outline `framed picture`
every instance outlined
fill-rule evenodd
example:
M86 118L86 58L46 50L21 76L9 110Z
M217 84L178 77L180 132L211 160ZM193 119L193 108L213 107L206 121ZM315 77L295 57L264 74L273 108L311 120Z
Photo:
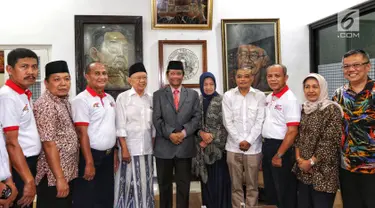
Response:
M212 28L212 22L213 0L185 1L187 0L151 0L152 10L152 29L188 29L211 30Z
M108 74L108 82L105 91L116 98L118 94L130 88L128 81L127 83L128 69L133 63L142 62L143 58L142 29L142 16L87 16L75 15L75 48L76 70L76 90L77 94L85 89L86 85L85 74L85 69L88 64L94 61L102 62L106 67Z
M5 69L5 58L4 51L0 51L0 73L4 73Z
M184 71L183 86L189 88L199 88L199 79L201 74L207 71L207 45L206 40L159 40L159 77L160 87L163 87L168 84L166 73L167 68L169 61L176 60L181 61L184 66Z
M266 69L270 64L280 63L280 38L279 19L222 19L221 23L222 27L222 39L223 61L223 71L224 91L236 87L235 76L235 70L239 68L247 68L251 69L254 76L253 87L262 91L267 92L271 91L266 80Z

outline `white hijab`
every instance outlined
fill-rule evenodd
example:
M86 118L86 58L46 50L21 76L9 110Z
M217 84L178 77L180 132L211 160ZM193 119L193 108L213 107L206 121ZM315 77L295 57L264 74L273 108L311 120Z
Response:
M304 80L304 81L308 79L309 78L314 78L318 81L320 88L320 94L318 100L313 102L307 100L306 95L305 98L306 100L303 105L304 113L309 114L317 110L322 110L326 108L328 106L332 104L336 105L339 109L341 113L342 117L344 115L341 106L337 103L328 99L328 85L324 77L319 74L314 73L310 73Z

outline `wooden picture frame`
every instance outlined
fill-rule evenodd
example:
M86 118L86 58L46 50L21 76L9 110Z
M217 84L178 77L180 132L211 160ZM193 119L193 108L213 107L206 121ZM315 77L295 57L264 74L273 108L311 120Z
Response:
M247 68L252 69L255 76L252 86L253 87L264 92L271 92L266 79L266 69L270 64L280 63L280 30L279 19L221 19L222 33L222 42L223 64L223 78L224 92L232 88L236 87L235 78L235 70L239 68Z
M130 88L128 81L127 83L128 69L134 63L143 61L143 49L142 26L142 16L103 16L81 15L75 15L75 49L76 71L76 92L77 94L84 90L86 86L85 73L85 69L90 62L97 61L102 63L106 66L108 74L108 82L105 91L116 98L118 94Z
M184 69L185 73L183 82L183 86L189 88L199 88L199 78L202 73L207 71L207 40L159 40L159 79L160 87L163 87L168 84L166 73L167 68L169 61L176 60L182 61L184 65Z
M152 14L152 29L186 29L207 30L211 30L212 27L213 0L203 0L195 2L191 1L167 0L151 0Z

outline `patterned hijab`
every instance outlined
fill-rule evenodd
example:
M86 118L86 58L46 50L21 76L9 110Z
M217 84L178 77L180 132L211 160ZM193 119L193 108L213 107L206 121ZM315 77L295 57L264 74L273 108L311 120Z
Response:
M212 73L208 72L204 72L200 77L200 83L199 81L200 86L200 90L202 94L203 98L203 110L205 116L206 114L206 112L211 101L213 97L217 96L219 94L216 91L216 81L215 77ZM213 81L215 85L215 90L213 94L209 95L207 95L204 91L204 80L207 78L211 78Z
M338 103L335 102L330 100L328 96L328 86L327 82L324 77L319 74L314 73L310 73L303 81L303 83L309 78L314 78L318 81L320 88L320 94L318 100L313 102L307 100L306 95L305 98L306 100L303 105L304 113L309 114L317 110L322 110L326 108L328 106L332 104L336 105L340 110L342 117L343 115L343 111L341 107Z

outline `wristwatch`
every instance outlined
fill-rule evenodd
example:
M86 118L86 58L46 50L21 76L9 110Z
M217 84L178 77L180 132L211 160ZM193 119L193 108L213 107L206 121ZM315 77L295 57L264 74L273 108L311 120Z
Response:
M311 157L309 160L310 161L310 165L313 166L315 165L315 163Z
M278 153L277 152L276 156L281 159L283 155L284 154Z
M1 193L1 195L0 199L7 199L12 195L12 191L10 187L6 184L5 184L6 186Z

